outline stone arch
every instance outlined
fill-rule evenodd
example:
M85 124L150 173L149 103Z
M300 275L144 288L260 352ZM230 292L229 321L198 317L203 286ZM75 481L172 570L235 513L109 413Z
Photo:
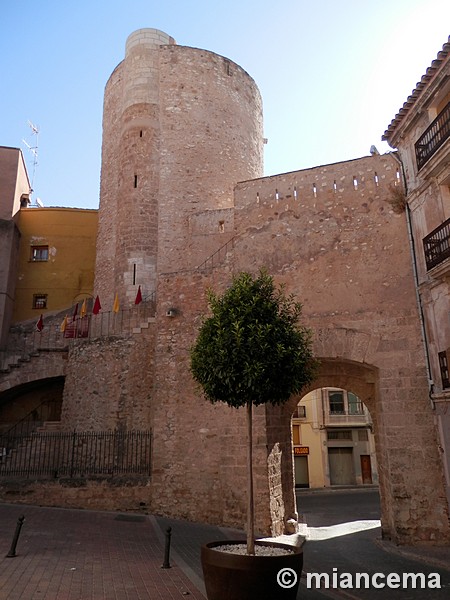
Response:
M4 392L8 392L14 388L21 385L28 384L32 385L40 380L44 380L57 377L65 377L66 374L68 358L67 351L63 350L59 351L37 351L36 355L28 356L28 359L20 361L8 369L7 372L0 376L0 395Z
M55 376L38 379L17 385L0 393L0 428L9 428L25 418L36 412L35 419L39 421L58 421L60 420L65 378L62 376Z
M321 387L335 386L352 391L359 396L370 412L374 426L381 504L382 533L384 537L402 543L436 542L438 530L441 544L449 538L449 521L440 480L443 476L437 449L436 432L428 400L425 377L421 371L404 367L401 361L404 356L403 351L394 357L391 340L372 334L344 328L317 330L315 337L315 354L321 362L316 380L298 396L294 397L282 407L266 407L266 427L269 474L269 489L272 529L280 532L282 522L296 515L290 423L291 416L299 400L308 392ZM278 466L282 472L277 490L270 481L271 459L275 445L279 450Z
M378 369L372 365L335 357L319 357L320 364L317 376L313 383L302 391L300 395L293 396L283 407L266 406L266 427L269 469L269 482L272 530L278 532L282 530L287 519L297 516L297 512L293 472L294 470L291 443L291 432L290 427L291 417L300 399L312 390L323 387L340 387L354 392L366 405L371 413L376 432L377 388ZM270 477L270 461L273 459L273 447L280 449L279 460L279 470L281 477L281 482L277 481L278 489L273 486ZM355 335L346 335L345 331L341 331L336 343L344 350L343 340L355 339ZM376 445L378 449L378 439L375 433ZM271 499L274 494L277 499L275 502ZM279 499L281 494L285 500Z
M27 360L20 361L0 376L0 424L7 416L5 406L14 402L17 410L8 409L8 415L17 416L16 420L20 420L39 403L39 398L49 397L58 398L58 415L61 410L67 363L67 352L63 351L46 352L38 351L35 355L29 356Z
M366 405L371 413L375 412L378 369L371 365L364 363L358 363L350 360L333 358L321 358L318 375L311 385L303 390L300 396L295 396L288 402L288 408L293 412L300 399L312 390L324 387L337 387L354 392Z

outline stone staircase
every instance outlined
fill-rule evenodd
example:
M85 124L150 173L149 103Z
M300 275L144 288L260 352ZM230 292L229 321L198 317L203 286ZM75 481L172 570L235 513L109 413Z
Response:
M62 431L61 422L62 421L46 421L39 427L37 427L36 432L41 433L49 433L60 432Z
M0 351L0 375L10 373L12 370L20 368L24 364L31 363L33 357L39 356L39 350L34 350L36 351L20 353L14 352Z
M156 320L154 316L150 316L152 317L148 317L143 321L141 322L136 326L132 328L132 333L135 334L141 334L144 329L148 329L150 326L150 324L155 323Z

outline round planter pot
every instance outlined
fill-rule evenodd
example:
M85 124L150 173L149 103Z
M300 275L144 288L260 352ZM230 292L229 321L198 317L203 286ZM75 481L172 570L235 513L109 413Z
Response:
M267 546L283 548L291 551L291 553L275 556L240 555L220 551L214 548L224 545L242 544L242 541L223 541L209 543L201 547L201 557L205 586L208 600L296 600L297 593L303 564L303 550L289 545L272 542L255 541L256 546Z

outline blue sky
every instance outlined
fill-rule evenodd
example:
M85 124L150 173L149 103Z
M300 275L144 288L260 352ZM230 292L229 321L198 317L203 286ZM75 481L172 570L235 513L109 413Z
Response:
M98 207L100 172L102 109L104 87L111 73L124 56L126 37L136 29L147 27L161 29L176 39L177 44L205 49L227 57L240 65L255 79L264 100L265 174L270 175L367 156L373 143L381 153L391 150L381 139L382 134L446 41L450 32L450 0L340 0L276 0L228 0L224 2L201 0L80 0L69 2L58 0L3 0L0 15L0 145L22 148L31 178L33 174L33 154L22 140L33 147L38 141L38 159L33 182L33 199L40 198L46 206ZM39 127L39 137L33 134L28 121Z

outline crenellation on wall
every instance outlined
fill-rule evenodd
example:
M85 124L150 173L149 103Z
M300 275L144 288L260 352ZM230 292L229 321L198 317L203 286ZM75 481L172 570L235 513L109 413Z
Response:
M362 198L369 192L376 195L381 193L388 187L402 185L398 163L389 155L382 155L377 157L367 157L333 165L292 172L238 183L236 187L236 193L242 202L235 209L245 208L254 202L274 208L289 200L289 207L297 206L304 208L304 202L313 203L320 201L324 202L324 194L331 206L335 206L345 198L346 203L352 200L352 192L359 192Z

